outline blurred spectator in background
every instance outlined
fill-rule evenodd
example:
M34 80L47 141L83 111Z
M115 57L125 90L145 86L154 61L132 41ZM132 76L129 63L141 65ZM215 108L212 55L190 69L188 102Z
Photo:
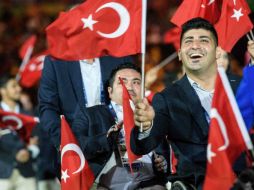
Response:
M38 137L31 137L30 140L29 145L26 145L17 134L13 131L9 129L0 129L0 184L1 190L35 190L36 186L35 171L33 167L33 160L37 157L39 153L39 149L37 145L38 141ZM6 75L0 79L0 88L1 100L0 109L11 112L27 114L18 103L21 93L21 88L17 82L14 77Z

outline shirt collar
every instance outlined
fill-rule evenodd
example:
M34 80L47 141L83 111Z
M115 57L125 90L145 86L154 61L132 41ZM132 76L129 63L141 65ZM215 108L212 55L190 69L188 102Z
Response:
M19 113L20 111L20 106L17 104L15 107L14 111L10 109L12 108L8 107L10 106L5 103L6 102L1 101L1 106L4 111L12 112Z
M80 60L80 63L92 66L98 65L99 63L99 58L94 58L94 61L92 63L88 63L87 60L88 59Z
M214 89L211 91L209 91L201 87L197 82L193 80L189 77L187 75L187 78L192 87L196 87L202 90L213 94L214 93Z
M115 102L111 100L111 104L113 108L115 111L119 111L123 112L123 108L122 105L120 105Z

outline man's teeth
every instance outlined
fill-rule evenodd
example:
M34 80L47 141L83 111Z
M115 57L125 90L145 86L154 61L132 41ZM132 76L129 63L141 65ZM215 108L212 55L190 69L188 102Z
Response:
M193 54L191 54L190 57L193 58L200 58L204 55L197 53Z

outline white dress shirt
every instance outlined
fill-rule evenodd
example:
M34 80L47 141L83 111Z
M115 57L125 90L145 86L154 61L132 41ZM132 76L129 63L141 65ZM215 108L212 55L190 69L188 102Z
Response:
M82 78L83 86L84 87L83 90L85 98L86 107L91 107L95 105L100 105L101 103L101 90L102 84L101 73L100 62L98 58L95 58L93 63L91 64L89 63L85 60L80 60L80 65Z
M206 115L206 119L207 119L209 123L210 121L210 116L212 100L214 94L214 90L210 91L208 91L204 89L197 83L188 77L187 77L191 85L197 94L200 100L202 106L205 110L208 115L208 118Z

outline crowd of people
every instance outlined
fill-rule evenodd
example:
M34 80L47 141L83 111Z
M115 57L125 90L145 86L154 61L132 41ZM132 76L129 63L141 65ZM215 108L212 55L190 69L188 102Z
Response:
M82 151L95 177L95 181L91 189L110 189L114 190L127 189L170 189L175 190L182 189L201 190L203 186L206 172L208 131L211 117L210 113L218 67L225 67L232 90L236 93L241 81L241 77L234 74L242 74L242 68L245 64L245 72L253 73L254 57L254 40L249 40L245 47L250 56L246 64L237 62L233 54L229 55L222 48L218 47L218 35L212 24L204 19L195 18L186 22L182 27L178 59L169 64L162 70L153 71L146 77L146 89L158 92L153 98L152 103L145 98L141 100L141 72L139 66L139 56L129 56L118 58L108 56L91 59L72 61L59 60L49 55L45 59L41 78L38 87L38 100L31 99L30 94L22 90L16 79L18 53L13 53L12 44L16 43L6 33L9 29L5 23L0 22L0 36L5 43L10 40L7 46L0 45L0 52L4 53L3 66L1 72L9 71L10 75L1 75L0 80L1 110L40 117L40 123L36 125L28 142L24 142L15 131L8 129L0 129L0 190L55 190L60 189L61 173L61 115L64 115L80 145ZM179 1L149 1L148 6L150 13L148 17L147 42L148 42L147 69L151 68L175 50L170 46L162 45L163 35L170 27L168 20ZM135 106L134 116L135 126L131 133L131 150L141 157L132 164L128 162L123 121L122 80ZM44 12L40 9L38 16L38 7L34 6L33 11L29 12L27 25L23 27L27 30L27 34L23 33L18 37L22 38L35 31L41 38L36 48L40 50L45 49L43 29L50 22L51 18L44 19ZM234 171L238 178L235 183L234 189L254 189L253 177L254 171L249 167L244 154L241 159L235 164ZM7 11L0 16L12 20L12 13ZM3 5L8 7L10 2L6 1ZM37 102L39 106L33 106L33 102ZM75 0L70 3L80 3ZM65 5L71 1L64 1ZM41 1L30 1L34 3Z

